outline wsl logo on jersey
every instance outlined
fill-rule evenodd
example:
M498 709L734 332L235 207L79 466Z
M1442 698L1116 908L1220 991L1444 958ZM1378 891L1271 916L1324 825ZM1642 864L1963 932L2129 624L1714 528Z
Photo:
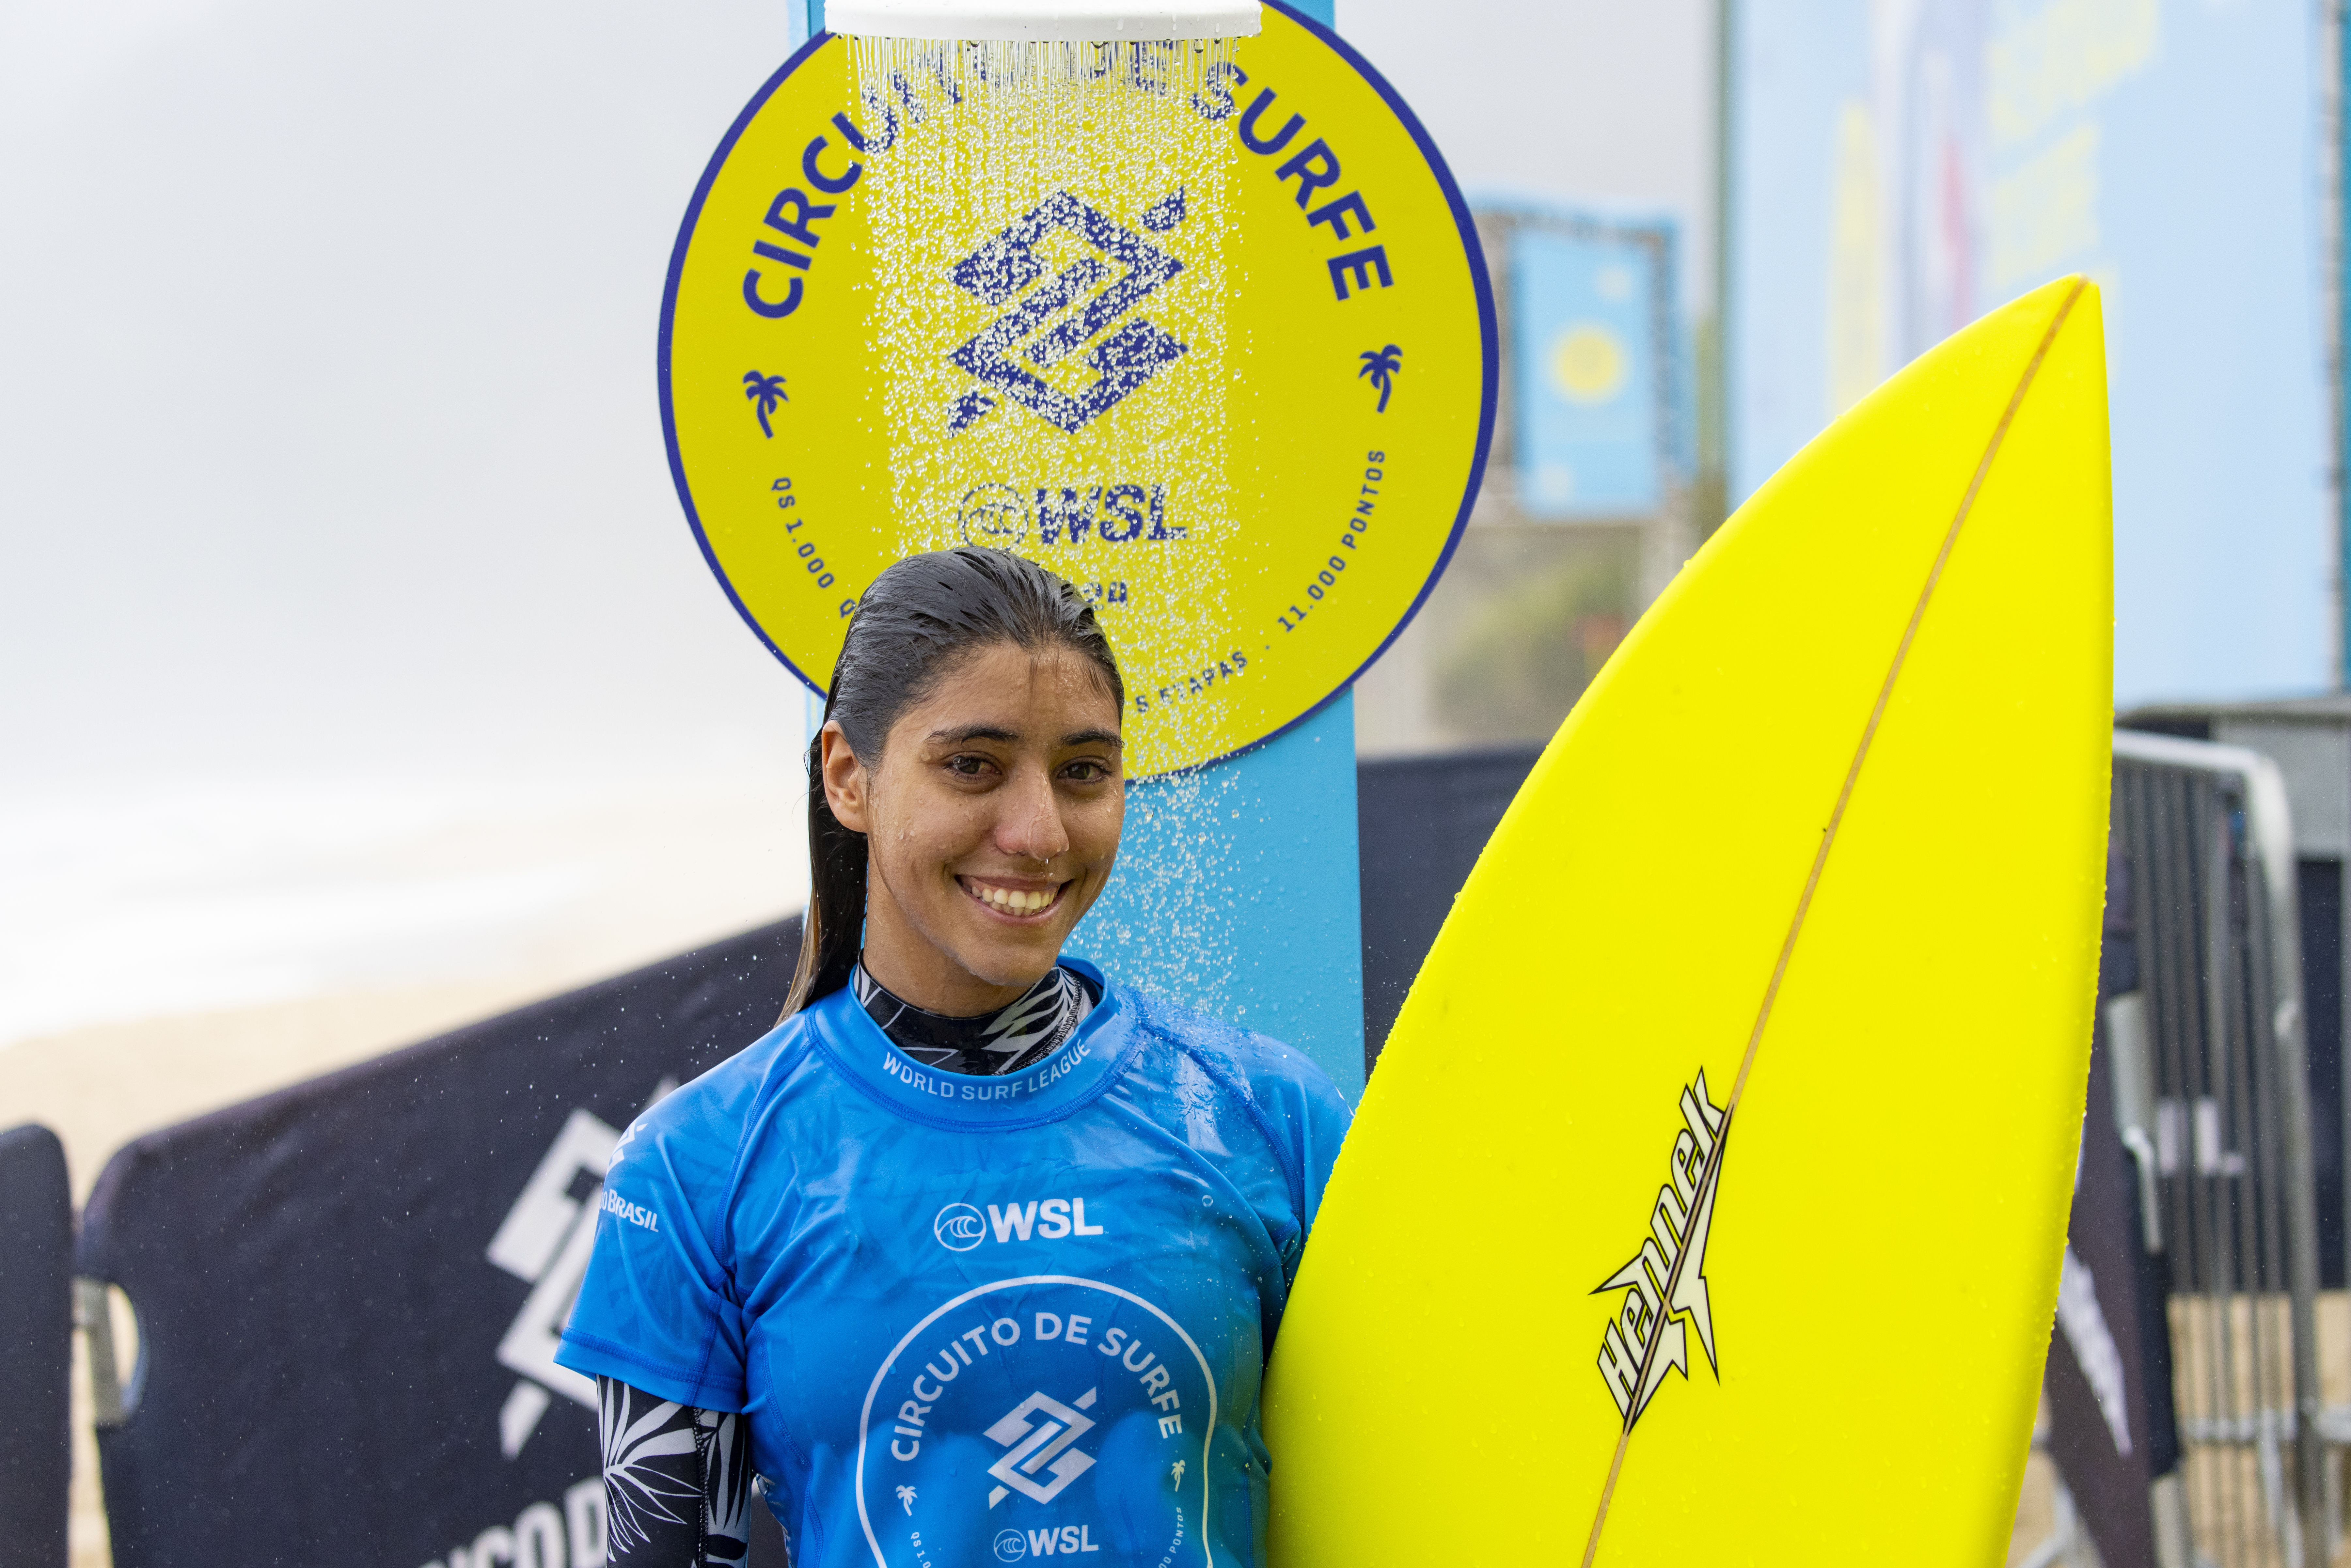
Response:
M1692 1086L1682 1090L1677 1103L1686 1125L1677 1134L1667 1161L1669 1180L1660 1189L1650 1216L1649 1233L1630 1260L1593 1292L1625 1291L1617 1315L1604 1330L1598 1366L1628 1430L1647 1406L1670 1366L1688 1376L1687 1331L1694 1329L1711 1370L1719 1374L1704 1265L1705 1251L1719 1178L1726 1111L1711 1103L1702 1069Z
M940 1245L956 1253L971 1250L992 1238L998 1244L1102 1236L1107 1232L1104 1224L1088 1222L1085 1198L1062 1197L987 1205L985 1216L970 1203L953 1202L941 1208L934 1218L933 1232Z
M1173 1562L1197 1549L1209 1504L1207 1453L1217 1427L1217 1393L1208 1364L1192 1336L1161 1307L1117 1286L1061 1274L1003 1280L961 1294L926 1315L901 1338L872 1377L862 1418L858 1463L858 1502L869 1545L880 1568L941 1568L947 1563L1110 1551L1122 1562Z

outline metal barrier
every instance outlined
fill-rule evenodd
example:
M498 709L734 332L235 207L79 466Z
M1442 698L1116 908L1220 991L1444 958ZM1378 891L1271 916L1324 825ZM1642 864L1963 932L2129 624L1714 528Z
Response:
M2283 777L2271 759L2249 749L2116 731L2112 830L2128 868L2127 885L2109 892L2130 899L2137 985L2108 998L2105 1015L2114 1056L2117 1123L2138 1172L2142 1245L2160 1259L2182 1466L2157 1489L2158 1535L2176 1543L2159 1554L2234 1568L2331 1561L2335 1542L2325 1443L2341 1422L2321 1413L2317 1326L2319 1257L2293 835Z

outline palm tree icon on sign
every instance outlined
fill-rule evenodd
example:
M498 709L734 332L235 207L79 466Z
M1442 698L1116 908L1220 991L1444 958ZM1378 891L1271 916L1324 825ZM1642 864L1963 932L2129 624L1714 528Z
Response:
M779 376L764 376L755 369L743 377L746 398L756 402L758 419L764 436L772 438L770 417L780 402L789 401L785 390L786 378Z
M906 1513L911 1516L912 1508L916 1499L916 1490L912 1485L900 1485L895 1490L895 1495L904 1507Z
M1358 371L1358 379L1369 378L1380 394L1376 411L1384 413L1393 391L1393 377L1401 373L1401 349L1398 345L1389 344L1379 350L1363 351L1359 357L1363 363Z

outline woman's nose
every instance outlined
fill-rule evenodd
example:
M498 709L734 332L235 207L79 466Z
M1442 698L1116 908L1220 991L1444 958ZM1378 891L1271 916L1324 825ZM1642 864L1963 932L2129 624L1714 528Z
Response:
M1004 853L1048 862L1067 851L1071 841L1061 816L1059 800L1043 771L1023 771L998 798L1004 804L994 832L996 846Z

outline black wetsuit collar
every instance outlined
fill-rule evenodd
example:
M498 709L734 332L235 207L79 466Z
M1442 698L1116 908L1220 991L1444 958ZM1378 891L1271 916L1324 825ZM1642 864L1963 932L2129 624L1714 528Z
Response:
M1016 1071L1034 1064L1069 1040L1098 999L1076 971L1056 966L1010 1005L994 1012L962 1019L932 1012L906 1002L881 985L860 961L852 976L854 998L893 1044L919 1064L938 1071L987 1077Z

